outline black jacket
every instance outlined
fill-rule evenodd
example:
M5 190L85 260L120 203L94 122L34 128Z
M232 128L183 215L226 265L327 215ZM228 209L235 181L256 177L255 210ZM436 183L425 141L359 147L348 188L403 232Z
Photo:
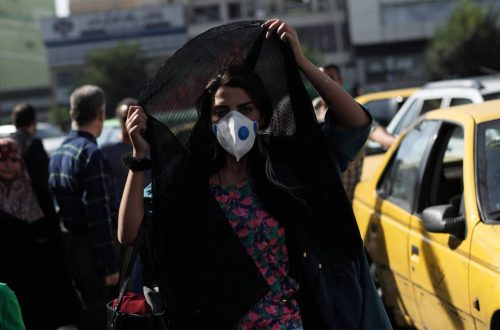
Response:
M265 295L269 288L252 259L246 252L209 189L207 173L199 166L200 162L192 155L184 155L171 167L167 192L154 195L156 232L159 247L160 283L165 296L173 329L201 330L206 329L229 329ZM293 190L293 195L276 187L265 178L262 171L253 171L257 192L269 212L285 226L291 274L300 284L298 299L305 329L334 329L345 319L344 329L357 328L346 326L358 320L350 320L351 313L336 315L336 303L345 304L345 299L351 299L353 303L361 300L353 274L347 274L353 263L357 263L361 254L362 243L352 210L343 189L337 164L331 163L320 176L300 174L302 155L286 146L295 145L286 138L276 138L266 141L273 158L273 167L280 182L292 187L303 187ZM346 291L341 296L333 286L342 285Z

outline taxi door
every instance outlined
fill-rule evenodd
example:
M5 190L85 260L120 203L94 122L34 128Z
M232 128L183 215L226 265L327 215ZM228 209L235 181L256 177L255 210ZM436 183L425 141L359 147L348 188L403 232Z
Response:
M462 196L463 192L464 128L459 125L443 122L425 165L416 211L411 218L411 227L409 239L410 274L415 294L415 301L421 317L421 324L424 329L446 330L465 329L474 329L475 325L470 313L468 278L470 238L467 234ZM453 234L445 233L431 233L424 228L422 217L423 209L438 205L449 205L453 207L453 217L463 217L463 228Z
M384 299L399 324L408 323L419 324L420 319L410 278L410 271L408 246L411 216L414 211L415 201L420 184L422 163L428 153L429 148L439 125L431 122L418 125L410 130L403 138L397 149L390 157L377 187L377 204L365 237L365 245L377 267L377 274L383 293Z

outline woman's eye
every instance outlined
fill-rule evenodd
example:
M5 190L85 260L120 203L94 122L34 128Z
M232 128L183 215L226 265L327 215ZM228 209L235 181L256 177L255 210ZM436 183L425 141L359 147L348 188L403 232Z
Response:
M214 114L219 117L223 117L228 112L227 109L216 108L215 110L214 108Z
M253 111L253 107L249 106L244 106L246 107L241 108L240 112L243 114L247 114Z

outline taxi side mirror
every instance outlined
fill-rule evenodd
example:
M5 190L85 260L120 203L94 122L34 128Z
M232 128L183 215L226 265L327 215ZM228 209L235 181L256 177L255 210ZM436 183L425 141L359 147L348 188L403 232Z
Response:
M465 239L465 218L463 215L457 216L457 210L453 205L449 204L432 206L423 210L422 216L424 228L429 232L450 234L461 240Z

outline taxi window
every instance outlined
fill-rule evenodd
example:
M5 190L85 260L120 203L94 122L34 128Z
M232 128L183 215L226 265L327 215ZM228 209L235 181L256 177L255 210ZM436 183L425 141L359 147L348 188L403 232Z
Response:
M479 125L477 132L477 141L476 173L478 185L480 208L483 214L483 218L488 222L495 221L497 224L500 220L500 120L496 120L491 122Z
M500 99L500 92L495 92L497 93L484 94L483 97L485 101L490 100Z
M439 108L442 102L442 98L436 98L434 99L424 99L421 103L416 100L410 107L403 117L401 117L399 122L393 133L395 135L399 135L402 131L408 127L421 115L429 111L434 110Z
M463 189L463 169L464 147L464 131L462 127L458 125L450 123L444 123L435 141L432 153L428 161L424 179L421 208L438 205L452 204L455 208L457 216L460 212L460 208Z
M436 121L424 121L417 125L408 132L399 146L397 151L393 156L380 182L378 191L381 196L391 201L410 212L413 210L419 186L418 186L421 170L421 165L427 153L430 144L440 124Z
M383 100L377 100L368 102L364 104L375 120L379 121L381 124L385 126L391 118L395 111L393 106L391 106L390 99L385 99Z
M394 129L391 133L394 135L399 135L406 126L407 122L409 122L413 115L413 113L417 112L420 109L418 100L417 99L413 99L409 105L406 112L400 117L399 121Z
M465 98L452 98L450 102L450 107L453 106L455 106L469 104L473 103L471 99Z
M439 109L441 105L442 101L442 98L437 98L435 99L430 99L424 100L420 114L423 114L427 112L432 110Z

